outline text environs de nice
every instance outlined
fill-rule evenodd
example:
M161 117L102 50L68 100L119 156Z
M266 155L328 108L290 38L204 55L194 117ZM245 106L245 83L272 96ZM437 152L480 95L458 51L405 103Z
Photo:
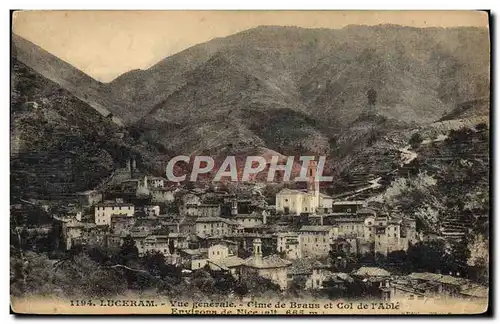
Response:
M258 156L247 156L241 179L238 178L237 165L235 156L227 156L215 174L213 181L219 181L224 177L228 177L233 181L249 181L251 175L256 174L264 170L268 163L264 157ZM190 176L186 174L175 176L174 171L175 164L183 162L189 164L192 158L188 156L176 156L169 161L166 168L166 175L169 181L175 182L190 181L197 181L198 176L202 174L206 174L214 171L215 163L214 159L209 156L194 156L193 165ZM279 156L272 156L269 166L267 177L267 182L273 182L277 171L283 171L283 181L290 181L290 179L295 160L294 156L288 156L286 164L278 164L279 160ZM310 163L316 163L315 156L301 156L298 159L301 164L300 175L292 180L296 181L308 181L307 173ZM323 170L325 165L326 157L320 156L317 162L315 176L315 181L322 182L333 182L333 176L323 176Z

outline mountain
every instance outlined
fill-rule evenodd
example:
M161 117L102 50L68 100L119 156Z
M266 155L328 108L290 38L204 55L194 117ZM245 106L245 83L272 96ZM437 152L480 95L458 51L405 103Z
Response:
M392 25L375 26L350 26L337 30L288 27L260 27L198 45L162 60L147 70L130 71L107 84L109 95L123 98L121 109L141 134L142 138L155 143L160 143L172 151L190 154L205 151L215 154L232 149L239 151L252 147L260 146L286 154L296 151L322 153L337 149L332 145L345 135L362 114L370 113L390 122L392 126L430 123L438 120L464 102L489 97L489 37L487 28L417 28ZM371 126L387 134L387 122Z
M118 117L121 113L121 109L117 103L112 101L110 95L106 93L107 87L68 63L62 60L29 41L15 34L12 34L12 50L17 60L29 67L44 77L59 85L62 88L68 91L75 97L81 100L104 116L113 114L112 119L115 123L121 126L124 124L122 118Z
M110 117L104 117L92 107L55 83L47 79L16 59L14 54L11 65L11 126L10 130L11 144L11 197L52 198L65 197L79 191L91 189L98 185L117 168L124 165L127 158L134 156L140 161L153 161L164 153L133 140L126 130L114 123Z
M393 25L363 26L356 25L335 30L288 27L259 27L197 45L162 60L148 69L129 71L109 83L100 83L35 45L14 35L13 48L20 61L102 115L112 117L116 125L126 124L121 132L128 134L129 146L140 151L145 161L155 170L163 170L167 157L176 154L190 155L205 154L222 158L232 154L244 157L252 152L274 152L285 155L328 155L328 169L340 173L346 168L355 169L367 152L375 154L382 149L397 150L397 145L405 145L413 130L445 118L452 119L479 114L489 114L489 34L486 28L416 28Z

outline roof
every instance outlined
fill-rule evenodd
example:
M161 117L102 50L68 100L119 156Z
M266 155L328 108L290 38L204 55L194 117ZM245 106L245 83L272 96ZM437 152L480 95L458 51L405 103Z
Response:
M207 262L211 263L225 270L226 270L230 268L241 266L245 263L245 260L236 256L230 256L222 259L218 259L212 260L214 259L208 259Z
M292 189L284 188L275 195L285 195L289 194L300 195L306 194L308 193L304 191L296 190Z
M85 228L92 228L98 226L94 223L87 223L78 221L75 219L73 219L69 221L64 223L64 226L71 228L80 228L78 227Z
M474 285L466 285L466 288L464 288L459 292L464 295L469 296L480 298L487 298L488 296L489 289L488 287L476 284L472 284Z
M333 219L334 222L339 223L351 223L364 222L365 218L361 217L344 217L342 218L337 218Z
M227 244L233 245L237 245L238 243L234 241L226 239L222 239L220 242Z
M222 222L233 225L235 225L237 224L233 221L225 218L219 217L200 217L196 219L196 223L209 222L207 223L214 222Z
M207 249L181 249L183 250L179 250L182 252L192 256L201 255L207 252Z
M134 205L130 203L126 203L112 202L106 202L104 203L100 203L95 206L98 207L112 207L127 206L134 207Z
M370 208L362 208L357 211L357 214L371 214L376 215L376 211Z
M304 258L302 259L298 259L292 262L291 266L286 271L290 274L296 275L307 274L311 274L313 270L313 261Z
M441 275L439 279L437 281L441 283L446 284L458 286L465 284L468 280L463 278L455 277L447 275Z
M367 277L386 277L390 276L390 272L386 270L376 267L362 267L357 270L358 271L353 272L353 275Z
M363 205L366 203L363 201L337 201L332 204L334 205Z
M244 265L248 267L263 269L264 268L278 268L287 267L291 265L291 262L287 260L282 259L277 255L275 254L264 257L262 257L260 261L255 258L255 256L250 257L246 259Z
M275 232L275 235L279 237L298 237L299 233L295 232L292 232L288 231L289 232Z
M81 192L77 192L76 195L89 195L93 193L100 193L96 190L88 190Z
M411 273L408 277L411 279L430 281L432 281L444 284L458 286L463 285L469 282L467 279L448 275L437 274L433 273L426 272L422 273Z
M324 225L316 225L318 226L310 225L304 225L306 226L302 226L299 231L304 232L329 232L333 228L332 226Z
M227 246L222 244L216 244L209 247L212 249L213 248L227 248Z
M314 261L312 265L313 269L321 269L328 268L328 265L326 264L324 264L318 260Z
M152 242L150 241L159 242L167 242L169 237L170 236L162 235L149 235L145 238L145 242Z
M189 234L181 233L173 232L175 233L170 233L169 232L168 237L187 237L188 235Z
M424 273L412 273L409 275L407 276L411 279L420 280L434 281L437 281L441 275L439 274L427 272L422 272Z
M263 215L255 212L250 213L252 214L239 214L233 218L242 219L252 218L257 219L262 219L263 217Z
M350 282L350 283L354 282L354 280L350 275L346 273L338 272L334 273L330 272L327 274L325 279L328 280L333 280L339 282Z

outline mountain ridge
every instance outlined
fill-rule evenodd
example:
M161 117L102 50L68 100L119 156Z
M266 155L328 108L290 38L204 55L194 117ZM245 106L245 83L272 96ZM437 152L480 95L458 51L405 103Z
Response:
M355 25L337 29L312 29L293 27L262 26L196 45L157 62L147 69L128 71L108 83L100 84L96 96L105 96L109 102L118 104L112 113L123 118L137 140L153 146L159 145L169 152L189 155L201 152L213 154L250 151L257 146L287 155L305 151L314 154L329 154L337 160L348 159L349 151L358 151L379 141L392 132L434 122L454 111L458 105L481 98L489 98L489 35L487 29L467 27L451 28L420 28L390 25L368 26ZM359 116L380 116L368 122Z
M116 103L109 100L105 99L106 93L104 83L98 81L69 63L59 58L30 41L12 33L12 43L13 55L21 62L25 64L46 78L58 84L86 103L106 118L110 114L114 123L120 126L124 125L123 120L119 117L120 113Z

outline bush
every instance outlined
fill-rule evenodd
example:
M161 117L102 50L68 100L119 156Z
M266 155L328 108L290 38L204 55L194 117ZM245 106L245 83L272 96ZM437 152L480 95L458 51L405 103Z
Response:
M418 133L414 133L411 137L409 141L410 146L413 148L418 148L421 144L423 140L422 136Z

